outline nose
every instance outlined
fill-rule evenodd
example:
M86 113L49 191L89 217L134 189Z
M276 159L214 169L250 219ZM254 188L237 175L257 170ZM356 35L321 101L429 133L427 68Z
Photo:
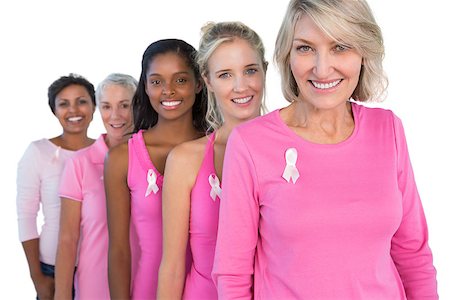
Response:
M170 83L166 83L163 85L163 89L162 93L165 95L173 95L175 92Z
M236 76L234 77L233 86L233 91L236 92L243 92L246 88L246 82L244 77L242 76Z
M76 103L71 103L69 106L69 110L70 112L74 112L78 110L79 108L77 103L75 102Z
M324 52L316 54L316 57L314 70L314 74L320 79L326 79L333 71L333 59L331 55L331 54Z

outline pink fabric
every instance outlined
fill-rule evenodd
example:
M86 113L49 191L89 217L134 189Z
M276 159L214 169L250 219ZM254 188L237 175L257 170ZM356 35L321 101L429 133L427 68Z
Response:
M31 143L23 155L18 164L17 175L17 199L16 199L19 233L19 237L21 242L39 238L39 247L40 261L50 265L55 265L57 244L58 242L60 210L60 200L58 196L58 188L62 171L66 160L74 155L75 151L67 150L57 146L47 139L41 139ZM37 223L37 217L41 205L44 221L40 233L38 232Z
M106 200L103 179L104 159L107 152L108 148L104 141L105 135L101 135L94 144L77 152L74 157L68 160L61 178L59 190L59 196L81 202L81 213L80 230L79 249L77 270L75 274L75 299L110 299L108 284L107 267L108 238L106 208Z
M216 176L214 165L214 143L215 135L214 133L209 136L209 140L206 146L204 159L198 173L196 181L191 193L190 222L190 244L192 255L192 266L187 275L183 299L217 299L217 291L212 280L211 275L214 259L220 202L220 198L216 196L214 201L210 195L211 187L209 180L210 175Z
M366 299L437 299L436 274L428 244L427 225L415 183L401 121L389 110L366 108L357 104L352 104L355 126L353 134L345 141L332 145L322 145L309 142L299 137L282 122L278 110L237 127L230 136L225 157L223 177L223 195L221 203L217 244L213 275L221 299ZM286 181L282 176L286 166L285 151L293 147L299 152L295 165L301 175L295 183Z
M131 290L132 299L155 299L156 297L158 274L159 267L162 255L162 214L161 197L163 177L154 166L150 158L143 136L143 131L140 131L133 135L129 142L128 183L131 195L131 221L135 227L137 245L131 245L132 249L136 247L140 253L140 257L133 277L134 278ZM153 170L157 177L156 183L159 189L157 193L152 192L147 196L145 196L148 184L147 179L147 174L149 169Z

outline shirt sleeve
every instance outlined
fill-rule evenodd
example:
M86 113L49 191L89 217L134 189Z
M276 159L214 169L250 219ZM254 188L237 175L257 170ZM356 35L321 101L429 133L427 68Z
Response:
M401 224L392 239L391 250L391 255L397 268L402 280L408 300L421 299L438 299L437 290L436 271L433 265L433 260L431 251L428 245L428 231L425 216L416 185L407 147L403 126L399 118L394 115L394 127L396 139L398 166L398 182L399 188L402 194L403 210L403 214Z
M222 180L223 189L220 207L218 234L212 277L218 291L219 299L253 299L253 282L255 251L258 239L259 208L258 197L258 183L252 158L240 134L235 130L231 134L227 143Z
M24 153L18 164L16 182L17 190L16 205L18 220L19 238L21 242L33 239L38 238L39 234L37 228L37 216L40 205L40 188L41 184L40 167L41 158L40 151L34 143L31 143Z
M80 160L80 156L76 156L69 159L66 162L61 176L58 195L61 197L68 198L77 201L83 201L82 180L82 170Z

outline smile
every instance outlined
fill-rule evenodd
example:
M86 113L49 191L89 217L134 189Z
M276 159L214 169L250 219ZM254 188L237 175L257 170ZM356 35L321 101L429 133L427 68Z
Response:
M75 116L77 117L69 117L67 120L70 122L78 122L82 120L84 118L80 116Z
M312 83L315 88L321 89L323 90L332 88L338 85L342 80L343 79L339 79L337 80L332 82L326 83L322 83L316 82L311 80L310 82Z
M239 98L234 98L231 100L235 103L240 104L244 104L249 102L253 97L254 96L247 96L249 97Z
M175 101L161 101L161 104L166 107L174 107L180 104L181 104L182 101L181 100L177 100Z

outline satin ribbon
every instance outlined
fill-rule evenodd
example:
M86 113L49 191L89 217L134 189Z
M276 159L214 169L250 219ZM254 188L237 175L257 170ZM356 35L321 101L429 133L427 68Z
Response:
M211 174L210 176L209 174L209 183L211 187L210 193L210 197L211 197L213 201L215 201L217 196L220 200L221 198L221 193L222 191L220 186L220 182L218 178L215 174Z
M59 145L55 151L54 155L52 159L52 162L58 161L59 160L61 147Z
M299 177L299 172L297 168L296 169L296 164L298 156L297 151L295 148L290 148L286 150L285 154L286 166L282 176L288 183L291 179L294 185Z
M153 169L149 169L147 173L147 180L148 184L145 196L146 198L152 191L155 195L159 190L159 188L156 183L157 177L157 176Z

